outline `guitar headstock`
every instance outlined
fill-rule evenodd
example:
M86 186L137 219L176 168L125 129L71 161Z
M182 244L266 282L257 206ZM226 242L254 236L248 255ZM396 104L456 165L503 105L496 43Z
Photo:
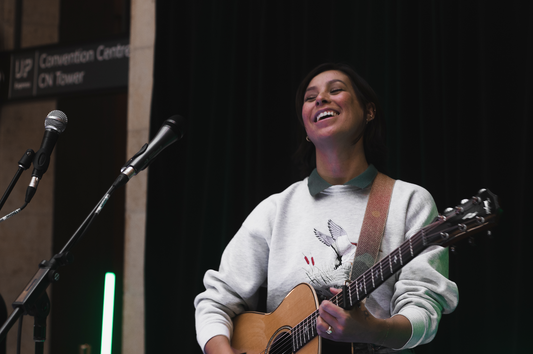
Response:
M449 208L436 218L433 223L424 228L424 241L430 244L440 245L446 247L466 237L478 232L492 228L497 224L501 211L498 200L498 197L487 189L482 189L472 198L462 200L460 204L454 208Z

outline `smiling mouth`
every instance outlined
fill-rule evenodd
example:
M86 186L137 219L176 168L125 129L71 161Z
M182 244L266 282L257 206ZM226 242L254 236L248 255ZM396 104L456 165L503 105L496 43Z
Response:
M338 115L338 113L334 111L325 111L321 113L315 118L315 122L317 122L321 120L327 119Z

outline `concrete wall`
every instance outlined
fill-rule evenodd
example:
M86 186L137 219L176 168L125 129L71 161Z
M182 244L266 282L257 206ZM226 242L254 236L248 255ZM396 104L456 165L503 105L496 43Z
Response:
M52 227L54 171L54 159L52 155L50 167L40 183L36 194L29 205L20 213L0 224L0 291L8 307L8 313L12 312L11 305L37 270L41 260L50 259L52 246ZM0 188L2 195L18 168L18 162L26 150L32 148L35 152L39 149L44 133L44 121L48 113L56 108L56 100L34 100L4 103L0 106ZM59 0L24 0L22 4L22 16L20 42L20 48L57 43L58 39L59 9ZM0 50L13 50L15 43L15 0L0 0ZM2 216L22 206L26 189L30 180L31 170L27 170L21 177L15 189L0 212ZM33 330L33 319L25 316L23 330L22 353L34 353ZM17 325L11 329L7 341L7 353L16 353ZM48 339L52 329L48 328ZM47 341L45 353L49 351Z
M144 353L144 257L145 235L147 177L146 170L132 179L126 186L125 248L124 252L125 264L123 324L123 353ZM148 141L152 85L153 59L155 35L155 0L150 1L142 0L132 0L131 9L130 66L128 96L128 133L127 154L130 158Z
M0 291L8 306L8 314L12 311L10 305L36 271L39 261L51 258L52 240L54 161L53 155L51 165L40 183L37 193L30 204L23 212L0 224ZM144 353L144 252L147 174L145 170L126 185L125 265L123 323L123 354ZM144 143L148 142L152 80L153 56L155 33L155 0L131 0L131 51L128 96L128 123L127 154L130 158ZM56 109L56 100L33 100L10 103L3 102L0 107L0 188L6 188L17 169L19 160L28 148L38 151L44 132L44 120L49 111ZM21 48L56 43L58 39L59 10L60 0L23 0L22 17ZM14 49L15 19L15 0L0 0L0 50L10 50ZM31 174L31 170L24 173L8 201L0 212L1 216L21 206ZM33 353L33 319L25 317L22 353ZM9 333L7 353L16 353L16 327ZM53 328L49 328L48 339ZM44 352L49 352L48 345Z

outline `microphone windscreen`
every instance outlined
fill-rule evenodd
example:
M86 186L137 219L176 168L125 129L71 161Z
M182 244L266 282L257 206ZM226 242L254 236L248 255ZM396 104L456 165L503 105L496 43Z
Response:
M62 133L66 128L68 121L66 114L59 110L52 110L47 116L45 120L45 129L48 130L52 129L53 130L57 131L58 133Z

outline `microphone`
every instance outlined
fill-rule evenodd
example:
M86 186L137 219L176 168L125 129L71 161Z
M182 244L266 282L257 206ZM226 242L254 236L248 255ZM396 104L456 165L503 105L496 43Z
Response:
M185 118L179 115L174 115L165 121L157 134L149 144L145 144L138 153L133 156L124 166L121 170L121 173L113 185L117 187L125 184L133 177L140 172L148 167L155 158L162 150L183 137L185 129Z
M40 180L49 167L50 157L59 136L65 129L68 122L67 116L61 110L52 110L47 116L44 124L45 128L45 132L41 146L35 155L33 161L34 169L32 173L32 177L29 185L27 189L25 202L29 203L36 191Z

